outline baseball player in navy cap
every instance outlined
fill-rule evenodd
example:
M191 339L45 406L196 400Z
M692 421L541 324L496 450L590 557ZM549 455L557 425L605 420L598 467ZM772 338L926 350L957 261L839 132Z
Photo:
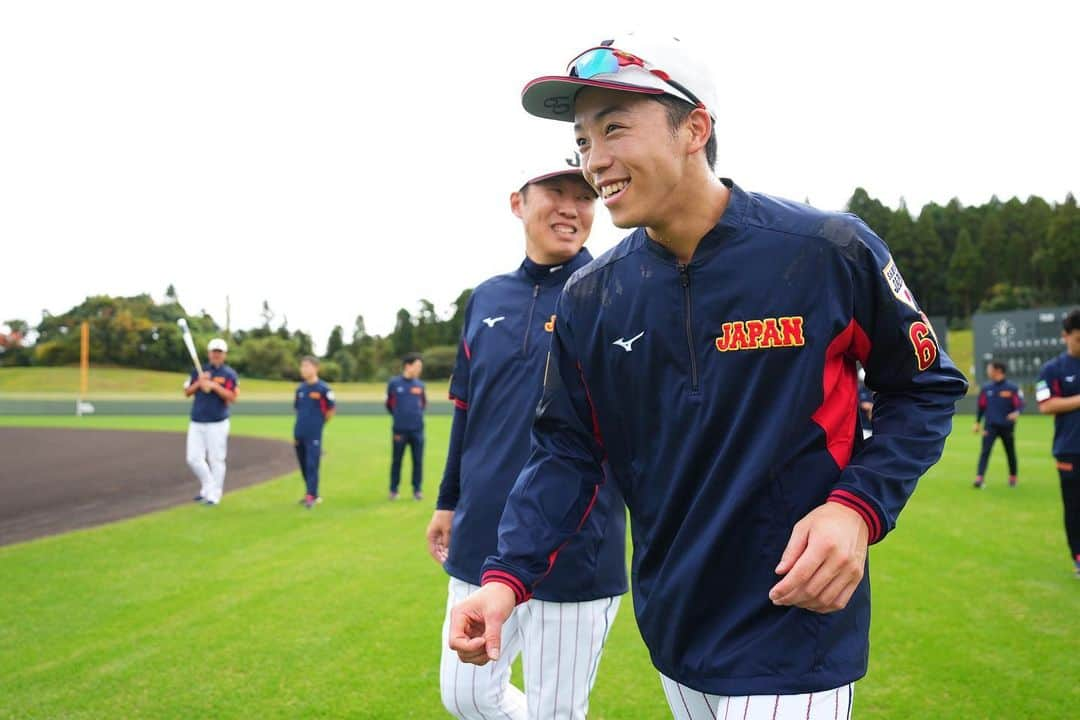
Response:
M463 663L447 644L451 608L479 587L483 562L497 551L499 520L514 481L529 458L532 420L542 389L545 363L554 327L555 302L566 280L592 259L584 247L593 223L597 194L583 179L580 161L569 136L544 123L521 134L532 150L512 184L509 207L524 227L526 257L516 270L481 282L469 299L450 391L455 407L449 452L436 510L426 533L430 552L450 576L440 678L443 704L457 718L560 718L584 720L602 649L619 605L620 595L626 591L624 503L613 484L600 489L589 520L561 551L551 571L536 588L533 598L514 609L503 626L504 648L492 671ZM524 693L510 683L511 664L520 652L523 661Z
M200 482L200 493L194 500L208 506L216 506L222 499L226 468L227 445L229 429L229 406L236 401L238 390L238 374L226 364L227 344L223 338L213 338L208 345L209 362L204 365L201 373L192 372L184 387L185 396L193 398L186 448L187 463Z
M498 552L483 565L480 589L451 612L450 644L465 661L481 663L501 657L501 625L539 588L555 554L596 511L596 498L609 482L617 486L629 507L634 545L632 568L635 615L675 718L830 718L849 716L854 681L866 674L870 617L868 547L891 531L917 480L939 457L966 380L942 350L884 243L858 218L754 193L714 174L717 121L724 111L747 111L744 99L715 91L708 71L675 40L626 35L604 40L573 57L566 75L534 79L524 89L522 104L534 115L572 123L586 178L596 189L618 227L635 228L620 244L571 276L560 295L543 393L533 430L533 450L507 501L499 529ZM874 436L865 442L858 431L856 361L874 394Z

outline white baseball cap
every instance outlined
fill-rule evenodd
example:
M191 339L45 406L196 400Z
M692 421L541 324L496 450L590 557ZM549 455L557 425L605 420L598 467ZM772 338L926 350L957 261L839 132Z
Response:
M522 104L529 113L542 118L572 122L574 118L574 99L582 87L595 87L654 95L667 94L706 109L716 121L716 91L709 69L688 51L679 39L672 37L650 37L641 33L628 33L601 42L579 54L569 62L566 76L543 76L530 81L522 91Z
M228 352L227 344L225 340L221 338L214 338L209 341L208 346L208 350L211 351L219 350L223 352Z
M518 161L513 180L513 190L519 191L527 185L562 176L574 176L584 179L580 156L575 148L574 135L564 126L553 126L549 123L530 121L516 137L522 138L522 145L514 149Z

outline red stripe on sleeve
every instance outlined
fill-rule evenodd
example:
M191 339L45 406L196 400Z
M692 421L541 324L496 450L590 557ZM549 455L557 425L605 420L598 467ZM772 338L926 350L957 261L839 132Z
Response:
M868 526L869 534L869 540L871 544L879 540L882 534L882 522L878 515L871 505L855 494L842 489L838 489L831 492L827 501L841 504L859 513Z
M471 350L466 340L463 337L462 343L465 354L467 360L471 361Z
M524 584L516 577L506 572L499 570L489 570L482 575L481 582L481 586L486 585L492 582L497 582L506 585L514 592L516 603L520 604L525 602L531 598L532 594L528 592Z

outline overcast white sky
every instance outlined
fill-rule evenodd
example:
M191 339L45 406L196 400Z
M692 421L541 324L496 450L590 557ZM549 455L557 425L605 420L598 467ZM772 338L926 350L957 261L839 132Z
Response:
M572 55L604 38L635 27L670 32L693 45L715 70L721 92L718 172L749 188L839 210L858 185L894 208L903 195L911 209L957 196L965 205L1034 194L1056 203L1080 189L1078 2L742 2L492 2L483 13L464 3L390 2L100 2L11 2L0 4L0 321L16 317L38 323L43 308L59 314L93 293L162 295L171 282L190 313L204 308L223 323L226 294L232 297L233 328L255 326L263 298L322 346L331 328L364 313L370 332L387 333L400 306L414 311L422 296L444 311L462 288L516 267L523 254L522 230L507 208L515 155L531 122L519 105L520 87L535 75L560 73ZM596 255L623 236L600 209L589 246Z

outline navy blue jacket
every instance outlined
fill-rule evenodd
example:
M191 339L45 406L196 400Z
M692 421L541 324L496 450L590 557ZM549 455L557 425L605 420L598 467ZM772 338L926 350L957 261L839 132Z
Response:
M607 480L618 486L630 511L633 544L632 578L636 619L655 666L667 676L700 691L724 695L806 693L835 687L862 677L867 667L870 596L868 572L844 610L829 614L772 605L767 594L779 578L773 573L796 522L826 501L838 502L861 514L875 543L891 529L918 479L940 456L957 400L968 383L940 347L883 243L860 219L743 191L726 180L732 190L726 213L704 237L687 267L640 229L571 278L560 297L545 388L534 429L534 449L509 498L501 523L498 555L485 562L483 582L505 582L523 600L547 569L550 556L588 516ZM857 359L867 371L866 384L875 392L874 437L864 443L856 431Z
M1043 366L1036 388L1036 400L1040 403L1052 397L1070 397L1080 394L1080 359L1063 353ZM1080 457L1080 409L1054 415L1054 426L1053 455L1058 458L1067 457Z
M229 418L229 406L216 392L207 393L199 391L192 395L193 401L190 418L192 422L205 423L218 422ZM216 368L208 363L203 365L203 370L209 373L212 381L223 386L227 389L237 392L238 386L238 375L231 367L226 364ZM192 370L189 376L188 384L197 382L198 374Z
M981 422L985 415L986 425L1009 427L1014 426L1014 421L1008 419L1007 415L1016 411L1021 411L1024 406L1024 400L1022 392L1016 384L1006 380L998 382L989 382L983 385L979 395L976 422Z
M527 258L515 272L490 278L475 289L468 302L458 356L449 391L458 409L467 411L455 415L455 426L465 422L459 457L454 457L452 448L440 490L438 508L455 511L448 558L444 566L448 574L472 584L479 584L484 560L496 552L499 520L511 488L530 455L532 425L541 393L557 298L569 275L592 259L586 250L561 267L540 266ZM579 602L626 593L625 506L614 484L603 488L583 530L570 539L549 575L536 586L535 597L553 602Z
M296 418L294 426L294 437L301 439L317 439L321 438L327 412L335 407L335 399L332 389L323 380L319 379L313 385L303 382L298 386L294 399L294 408L296 412Z
M392 378L388 383L387 392L386 408L393 415L393 432L418 432L423 430L424 425L423 414L427 404L426 387L420 379L406 379L399 375Z

